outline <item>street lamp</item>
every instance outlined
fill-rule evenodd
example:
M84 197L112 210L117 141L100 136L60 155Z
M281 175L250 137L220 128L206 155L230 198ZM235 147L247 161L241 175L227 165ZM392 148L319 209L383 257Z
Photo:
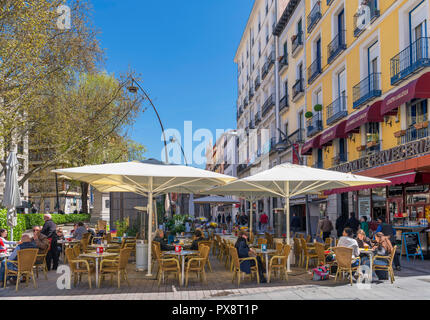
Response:
M188 166L188 162L183 148L181 144L174 135L170 138L170 142L173 143L177 143L179 146L181 150L182 154L183 155L186 166ZM191 202L193 198L193 196L194 195L190 194L190 197L189 202L190 200L189 207L189 214L191 214L190 207ZM183 194L181 194L181 212L182 214L183 204Z
M282 152L286 150L290 147L292 146L293 151L296 156L298 160L300 165L304 165L303 158L300 156L298 151L290 140L288 136L282 130L278 128L278 130L283 137L285 137L283 141L278 143L275 148L277 152ZM306 205L306 225L309 235L310 233L312 238L312 236L310 220L309 203L309 196L307 193L305 199Z

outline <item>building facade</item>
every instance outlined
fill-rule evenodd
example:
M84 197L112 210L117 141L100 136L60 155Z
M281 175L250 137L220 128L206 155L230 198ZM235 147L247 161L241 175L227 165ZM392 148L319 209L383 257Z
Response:
M327 211L335 218L341 213L355 213L358 217L365 216L375 218L380 217L396 225L416 225L423 219L430 219L430 194L429 185L430 151L428 99L430 95L430 65L428 29L430 0L412 0L322 1L306 0L307 29L306 34L307 100L306 141L300 153L307 156L311 164L316 167L387 179L391 181L390 185L380 188L335 190L327 193Z

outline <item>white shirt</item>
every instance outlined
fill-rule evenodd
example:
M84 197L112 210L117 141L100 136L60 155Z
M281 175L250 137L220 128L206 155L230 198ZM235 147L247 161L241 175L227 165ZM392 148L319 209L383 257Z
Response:
M353 250L353 258L358 257L360 256L359 247L357 242L355 239L348 237L342 236L339 240L337 247L343 247L352 248Z

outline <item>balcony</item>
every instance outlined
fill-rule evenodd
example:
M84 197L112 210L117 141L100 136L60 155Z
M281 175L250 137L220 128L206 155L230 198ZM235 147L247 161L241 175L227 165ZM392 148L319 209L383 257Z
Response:
M332 158L332 167L334 167L343 163L349 162L348 161L348 154L346 153L341 153Z
M299 129L297 130L288 136L290 142L293 144L303 143L305 140L305 130L303 129Z
M276 144L277 146L276 137L272 137L270 140L270 151L275 150L276 150Z
M257 112L255 116L254 121L255 125L258 125L261 121L261 119L260 112Z
M317 112L317 113L313 115L313 117L306 120L307 132L307 137L309 137L313 136L318 133L322 131L323 129L322 115L321 112Z
M252 119L249 123L249 129L255 129L254 122Z
M262 69L261 73L262 77L262 80L264 80L268 73L269 72L268 65L267 61L266 61L263 66Z
M410 126L406 131L405 135L401 136L403 137L398 138L398 142L399 144L403 144L417 140L430 136L430 131L429 127L426 128L416 129L415 126Z
M331 104L327 107L327 125L330 125L339 120L347 116L348 112L347 111L347 97L345 96L341 96Z
M308 33L310 33L316 25L321 18L322 17L321 10L321 2L319 1L317 1L307 18L307 25L308 25L307 29Z
M345 30L343 30L334 38L328 46L328 62L329 64L333 62L336 57L340 55L342 51L346 50L346 34Z
M377 133L367 133L365 149L362 152L361 157L363 157L371 155L381 151L381 140L379 140L379 134Z
M430 66L430 60L428 42L428 38L420 38L397 55L391 59L390 63L391 65L391 84L395 85L411 76L422 68Z
M249 99L251 102L251 100L254 96L254 89L251 87L249 90Z
M244 110L245 108L246 110L246 108L249 104L248 97L245 97L243 101Z
M304 93L304 79L302 78L303 79L298 79L294 85L293 84L292 91L292 97L294 101L296 99Z
M282 98L281 97L280 103L280 107L279 105L280 111L281 111L288 108L289 106L289 97L290 96L286 95Z
M310 84L322 73L321 66L321 57L319 57L309 66L308 71L308 84Z
M240 107L238 112L237 115L238 120L239 119L243 113L243 109L244 108Z
M353 87L353 108L357 108L362 105L376 97L380 97L382 93L380 83L381 77L381 73L374 73L369 76Z
M273 107L275 105L275 101L274 96L272 93L267 99L263 105L262 108L262 117L263 117L270 111L271 107Z
M266 59L268 66L267 68L269 72L270 69L272 65L273 66L275 62L275 51L271 51L271 52L267 58L267 61Z
M283 55L285 56L280 57L279 64L279 71L281 71L285 66L285 68L288 67L288 55Z
M363 10L362 12L357 12L354 16L354 24L356 27L354 31L354 36L357 37L363 32L367 29L368 25L367 26L365 16L366 12ZM368 0L367 6L370 8L370 24L380 16L380 12L377 7L377 3L376 0Z
M257 91L261 84L259 75L255 80L255 91Z
M247 168L247 164L239 164L237 168L238 173L239 172L243 171Z
M303 32L299 32L298 34L292 37L292 52L293 56L298 50L300 46L301 48L303 45Z

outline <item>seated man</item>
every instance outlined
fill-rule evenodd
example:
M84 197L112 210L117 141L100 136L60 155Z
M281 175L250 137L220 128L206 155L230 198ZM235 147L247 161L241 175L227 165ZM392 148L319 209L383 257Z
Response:
M164 238L164 231L160 229L159 228L156 232L156 235L153 240L160 243L160 247L161 251L169 251L174 250L174 247L170 245L168 245L166 240Z
M7 266L8 269L17 271L17 265L13 263L9 262L10 261L17 261L18 253L19 250L24 249L33 249L37 248L36 244L33 242L31 236L28 234L23 234L21 238L21 242L14 250L11 255L8 259ZM5 273L5 261L1 261L0 276L0 285L3 286L3 284Z
M49 240L46 235L45 235L40 232L41 230L42 229L38 226L34 226L33 229L33 236L32 240L35 244L38 249L39 247L39 252L42 252L49 248L50 243Z
M72 236L74 239L81 240L83 235L84 234L88 233L87 229L85 227L83 222L79 222L76 227L76 228L73 233L73 236Z
M352 248L353 250L352 259L356 258L360 256L359 246L357 242L353 237L353 230L350 228L345 228L343 232L342 237L340 237L337 247L343 247ZM356 260L352 265L354 267L358 265L360 261Z
M198 243L205 240L203 236L203 234L200 230L196 230L195 233L195 238L192 243L190 250L198 250Z
M238 239L235 245L235 247L238 253L238 258L256 257L257 260L260 283L266 283L267 281L264 275L266 271L261 259L261 257L257 256L255 251L252 249L250 249L247 243L248 236L247 232L241 231L239 235ZM251 267L255 265L255 261L250 260L244 261L240 264L240 268L242 272L249 274L251 271Z

